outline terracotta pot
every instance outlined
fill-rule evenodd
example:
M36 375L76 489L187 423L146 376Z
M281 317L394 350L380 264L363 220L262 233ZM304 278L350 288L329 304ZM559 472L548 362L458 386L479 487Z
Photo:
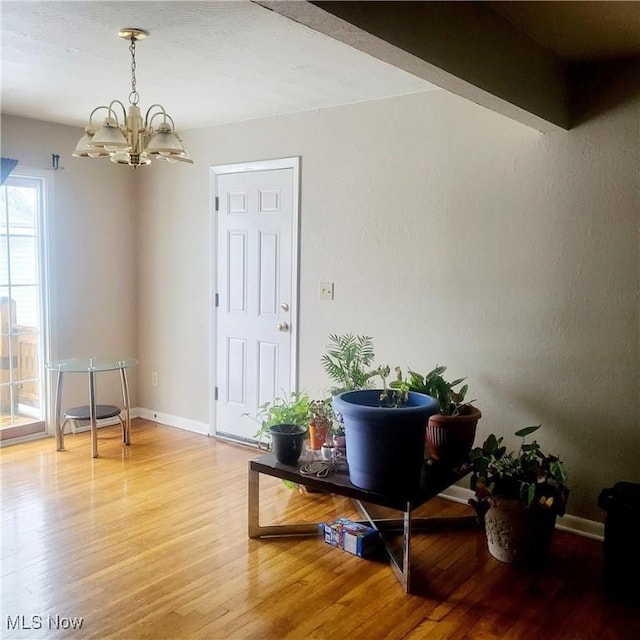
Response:
M312 422L309 426L309 445L312 450L319 450L326 441L327 431L327 426L317 427Z
M491 555L502 562L516 564L524 566L537 566L544 562L550 547L555 526L556 514L551 511L546 511L539 509L529 509L519 500L503 498L491 498L489 508L485 516L485 527L488 549Z
M469 405L462 408L460 415L456 416L446 416L438 413L433 415L429 419L426 432L427 456L434 460L442 460L448 463L459 463L466 462L470 451L473 445L478 421L481 417L481 412L475 407Z

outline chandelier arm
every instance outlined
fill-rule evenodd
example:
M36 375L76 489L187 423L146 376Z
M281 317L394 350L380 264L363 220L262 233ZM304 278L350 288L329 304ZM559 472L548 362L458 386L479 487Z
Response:
M95 113L100 110L103 109L110 111L110 107L106 105L102 105L93 109L90 114L88 128L92 129L93 127L92 123L92 119Z
M127 117L127 113L125 105L121 101L116 99L111 101L108 108L110 113L115 119L119 128L120 126L117 116L115 112L112 107L116 104L122 108L123 114L123 125L127 126L126 125Z
M160 104L152 104L148 109L145 116L145 129L150 128L153 120L158 116L163 116L163 120L165 123L168 119L171 123L172 128L175 133L175 124L173 118L165 111L164 107ZM152 109L157 107L160 110L153 113L149 118Z

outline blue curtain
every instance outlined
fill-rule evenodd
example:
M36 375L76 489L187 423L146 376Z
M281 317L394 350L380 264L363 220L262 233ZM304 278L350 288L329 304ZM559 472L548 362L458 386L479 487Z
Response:
M19 162L15 159L2 157L1 160L1 180L0 185L4 184L6 179L17 164Z

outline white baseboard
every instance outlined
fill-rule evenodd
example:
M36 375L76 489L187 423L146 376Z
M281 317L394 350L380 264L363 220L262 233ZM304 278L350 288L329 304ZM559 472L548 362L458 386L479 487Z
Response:
M209 424L180 417L144 408L136 408L137 417L156 422L169 426L196 433L209 436Z
M593 521L568 514L558 519L556 526L557 529L583 536L592 539L602 541L604 540L604 524L599 522ZM469 489L453 485L438 496L458 503L467 504L469 499L474 497L474 493Z
M593 521L568 514L557 520L556 528L560 530L571 532L592 539L602 541L604 540L604 523Z

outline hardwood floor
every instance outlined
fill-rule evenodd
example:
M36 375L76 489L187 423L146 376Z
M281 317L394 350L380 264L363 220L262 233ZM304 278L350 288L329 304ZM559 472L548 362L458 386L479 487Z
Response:
M528 638L557 639L640 639L639 608L617 602L602 592L601 543L557 531L548 568L538 572L518 570L489 557L482 530L455 530L416 535L414 548L418 595L405 595L384 560L363 560L326 545L321 538L254 540L247 539L247 462L257 451L137 419L132 426L132 446L121 446L118 427L100 429L99 459L91 459L88 432L65 437L67 452L56 452L53 438L2 448L2 637L29 640L40 638L121 639L315 638L468 639ZM322 521L338 516L357 517L347 499L290 491L275 479L261 478L262 519ZM466 507L436 498L420 511L439 515L458 514Z

